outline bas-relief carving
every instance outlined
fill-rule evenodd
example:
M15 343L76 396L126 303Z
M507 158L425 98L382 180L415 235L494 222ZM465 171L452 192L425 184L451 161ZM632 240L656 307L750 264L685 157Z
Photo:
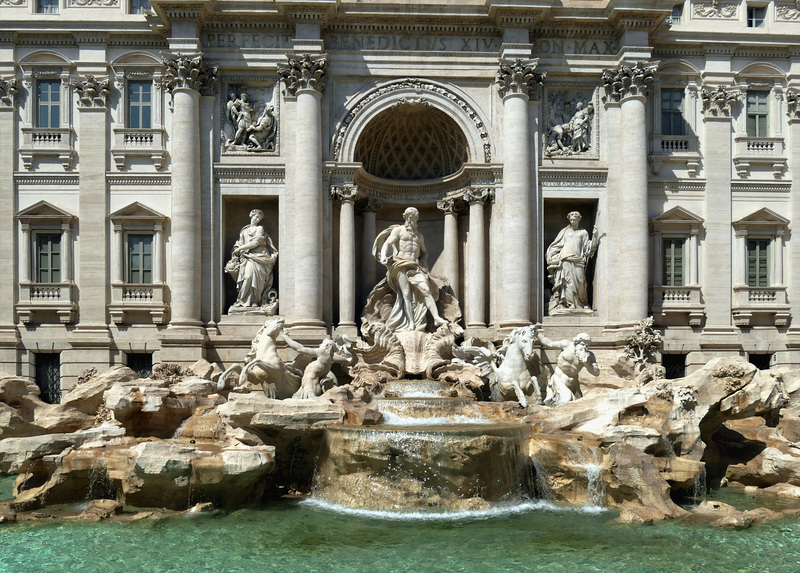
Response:
M731 107L740 100L740 91L733 89L720 86L714 89L704 88L700 95L703 107L703 112L706 117L731 117Z
M549 91L546 100L547 127L543 137L544 156L568 156L584 154L592 150L592 136L594 128L595 109L592 92L577 91L571 92Z
M278 128L277 112L276 108L278 100L278 83L271 89L263 89L250 87L228 86L228 98L224 105L223 113L224 121L222 128L221 143L223 152L245 151L250 152L276 151Z
M86 6L109 7L114 7L119 6L119 0L68 0L68 5L71 6L85 7Z
M800 20L800 0L781 4L777 4L775 8L776 12L776 20L786 20L784 21Z
M84 108L93 107L106 107L107 101L110 91L110 83L108 79L101 79L89 74L82 79L74 80L72 85L79 97L79 106Z
M0 6L4 5L15 6L22 6L27 4L27 0L0 0Z
M795 121L800 120L800 90L790 89L786 93L786 99L789 119Z
M580 212L574 211L568 214L569 225L565 226L549 246L546 253L548 278L552 284L551 295L549 303L549 315L590 312L587 289L586 268L588 261L595 253L598 246L598 234L595 226L591 238L585 229L578 228L581 218Z
M225 271L233 277L236 282L237 292L237 300L228 310L228 314L241 313L249 313L273 315L277 313L278 302L277 293L273 288L273 268L278 256L278 252L269 236L260 224L264 214L261 210L255 209L250 213L251 223L242 228L238 239L234 245L231 258L225 265Z
M0 78L0 107L11 107L15 105L17 93L18 93L18 83L16 78L11 78L7 80Z
M705 2L699 2L694 5L694 16L702 18L732 18L736 16L739 2L728 2L717 0L712 0Z

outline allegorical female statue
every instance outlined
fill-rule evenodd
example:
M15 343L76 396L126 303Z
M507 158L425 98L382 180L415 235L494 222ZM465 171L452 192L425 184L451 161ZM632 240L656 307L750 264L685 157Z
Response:
M568 214L569 225L563 228L548 248L546 253L548 277L553 285L549 308L551 314L565 311L585 309L589 308L587 289L586 268L589 259L595 254L598 244L597 230L595 226L591 238L586 230L578 227L581 217L580 212L574 211Z
M275 292L271 291L273 283L273 268L277 259L278 251L260 223L264 215L262 210L255 209L250 212L251 223L242 228L238 239L234 245L231 258L225 266L225 271L231 275L236 282L238 292L236 301L228 312L242 311L249 309L261 308L276 302L277 296Z

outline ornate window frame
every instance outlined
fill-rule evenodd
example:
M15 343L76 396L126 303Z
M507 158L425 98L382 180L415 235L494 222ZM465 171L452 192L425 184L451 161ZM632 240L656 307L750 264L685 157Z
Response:
M164 126L164 113L163 106L164 92L162 80L163 76L163 65L149 54L134 53L124 55L111 64L114 74L118 97L116 108L112 114L114 125L112 129L113 135L113 142L111 153L118 171L124 171L130 158L140 157L149 158L157 171L163 169L166 159L166 132ZM128 128L128 113L129 83L133 81L152 81L151 128Z
M698 119L700 115L699 91L700 73L697 69L683 61L671 61L662 66L657 75L654 85L650 118L651 126L649 162L654 175L659 175L663 166L672 163L685 168L688 176L693 178L698 175L702 159L699 152ZM684 93L684 106L683 117L686 128L686 135L662 135L661 99L663 89L682 89Z
M733 300L732 312L736 326L748 327L754 315L771 315L774 326L781 327L787 326L790 315L790 309L787 297L787 287L784 280L784 238L788 231L789 220L765 207L751 214L734 222L735 244ZM770 284L766 288L747 285L747 239L766 239L770 241L768 275Z
M56 313L61 323L68 324L74 322L77 309L72 263L74 259L73 239L75 216L43 200L15 214L19 222L18 283L18 299L16 310L20 321L28 325L37 320L47 322L47 313ZM57 283L38 283L34 280L35 242L34 238L36 233L45 231L61 233L61 281Z
M167 286L164 281L165 273L164 265L165 257L164 234L168 218L164 215L138 202L134 202L111 214L109 218L112 226L113 238L110 262L112 270L110 316L115 324L125 324L134 315L149 315L151 321L156 324L166 324L170 307L166 304ZM128 243L127 238L129 234L153 234L152 253L152 282L147 284L133 284L127 282L127 262Z
M651 311L656 317L682 316L690 326L700 327L705 313L702 298L702 289L699 283L699 237L704 225L704 220L683 207L678 206L650 220L651 234ZM685 284L680 286L663 286L663 239L684 239L684 270Z

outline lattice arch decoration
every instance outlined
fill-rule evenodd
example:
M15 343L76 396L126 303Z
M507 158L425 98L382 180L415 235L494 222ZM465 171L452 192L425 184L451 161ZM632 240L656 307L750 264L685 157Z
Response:
M359 136L356 146L354 160L362 163L365 170L372 175L386 179L405 181L413 181L440 178L456 173L468 159L467 142L463 132L452 118L440 110L423 103L398 103L390 109L383 111L370 122Z
M331 150L332 161L345 163L362 162L365 170L375 176L398 180L417 180L434 173L433 178L453 174L465 163L491 163L493 150L484 116L467 96L459 93L451 86L425 79L405 78L381 83L373 86L352 98L339 116ZM416 150L402 151L406 160L417 161L417 157L425 156L424 166L408 165L402 168L389 155L400 147L392 138L402 138L408 148L409 142L416 144ZM424 141L434 133L433 141Z

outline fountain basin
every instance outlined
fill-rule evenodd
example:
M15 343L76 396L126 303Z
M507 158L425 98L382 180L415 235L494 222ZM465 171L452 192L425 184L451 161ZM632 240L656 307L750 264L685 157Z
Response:
M463 415L465 410L474 404L474 400L470 398L430 397L403 397L401 398L382 398L373 400L373 406L384 414L389 414L406 418L445 418L459 414Z
M521 500L531 498L533 493L533 476L531 461L528 451L529 426L520 424L507 425L456 424L435 427L416 426L329 427L326 432L314 488L314 497L348 507L388 511L413 511L427 508L441 510L486 509L492 502Z
M451 396L452 391L452 386L449 382L430 380L394 380L384 383L384 392L386 396L409 397L446 397Z

